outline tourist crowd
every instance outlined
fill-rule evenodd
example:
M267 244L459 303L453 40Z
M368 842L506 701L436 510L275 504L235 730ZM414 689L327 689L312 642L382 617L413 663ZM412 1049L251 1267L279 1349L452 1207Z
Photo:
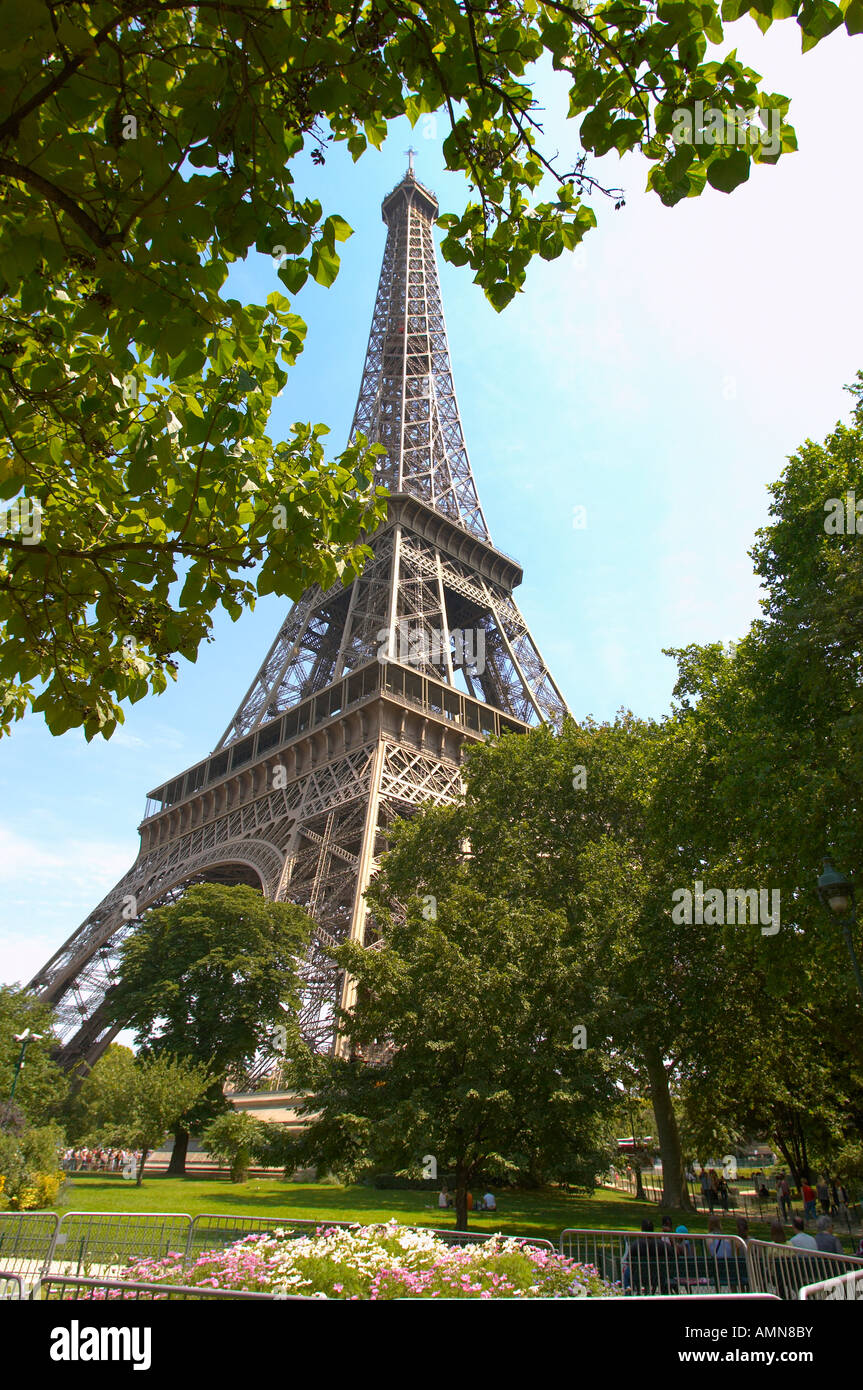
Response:
M84 1171L116 1173L129 1170L136 1171L140 1158L140 1152L124 1149L93 1147L74 1148L70 1147L62 1151L61 1166L68 1172Z

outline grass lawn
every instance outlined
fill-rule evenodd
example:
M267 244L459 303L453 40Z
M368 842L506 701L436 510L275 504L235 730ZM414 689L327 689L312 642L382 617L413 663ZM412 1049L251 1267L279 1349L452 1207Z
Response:
M224 1179L178 1178L157 1174L145 1177L140 1189L119 1174L73 1173L57 1210L154 1212L211 1213L377 1222L395 1219L409 1225L453 1226L453 1211L440 1211L429 1193L417 1191L385 1191L363 1186L341 1186L260 1179L236 1185ZM470 1229L550 1239L555 1245L561 1229L569 1226L608 1229L638 1229L643 1218L652 1219L658 1230L662 1215L655 1205L616 1191L597 1189L593 1197L568 1196L555 1188L540 1190L499 1190L497 1213L470 1213ZM707 1218L687 1213L672 1213L675 1225L681 1222L692 1231L706 1231ZM767 1228L753 1224L751 1234L766 1239ZM729 1218L724 1221L724 1229L733 1233L735 1223Z

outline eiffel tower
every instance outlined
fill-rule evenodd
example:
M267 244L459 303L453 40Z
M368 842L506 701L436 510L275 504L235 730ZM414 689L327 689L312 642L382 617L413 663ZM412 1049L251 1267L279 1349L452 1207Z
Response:
M393 820L425 804L444 804L459 794L461 753L477 741L544 722L559 726L567 708L511 595L523 576L517 562L492 545L469 462L453 382L432 229L439 209L435 196L418 181L411 166L381 206L388 234L352 431L384 446L375 468L389 493L386 520L368 541L373 555L350 586L312 587L293 606L227 730L210 755L148 794L138 857L129 870L30 983L56 1009L63 1064L94 1063L120 1029L105 1019L105 995L116 977L117 949L143 910L172 901L199 880L250 884L272 899L294 901L307 909L317 924L304 973L303 1033L317 1051L340 1047L334 1006L353 1007L353 982L335 967L323 949L348 937L373 947L375 938L363 895Z

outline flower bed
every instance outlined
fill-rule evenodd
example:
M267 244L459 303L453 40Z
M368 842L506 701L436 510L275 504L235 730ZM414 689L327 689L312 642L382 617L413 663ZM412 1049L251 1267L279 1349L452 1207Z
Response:
M264 1235L250 1235L219 1251L202 1253L190 1266L184 1266L182 1255L173 1253L161 1260L141 1259L124 1270L121 1279L201 1287L268 1292L340 1299L457 1298L581 1298L614 1296L618 1291L604 1281L593 1267L579 1264L550 1251L521 1245L499 1234L485 1242L463 1246L450 1246L431 1232L406 1228L393 1221L386 1225L346 1228L319 1228L314 1235L298 1235L278 1228Z

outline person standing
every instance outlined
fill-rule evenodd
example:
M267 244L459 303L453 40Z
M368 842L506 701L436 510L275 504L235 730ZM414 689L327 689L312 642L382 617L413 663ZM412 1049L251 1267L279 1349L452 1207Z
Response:
M816 1192L812 1187L807 1179L803 1179L801 1183L801 1194L804 1206L804 1220L814 1220L816 1216Z
M703 1204L706 1210L710 1205L710 1179L707 1171L702 1166L700 1178L700 1185Z
M784 1172L780 1172L777 1181L777 1194L779 1202L780 1210L783 1222L787 1221L791 1207L791 1192L789 1184Z

